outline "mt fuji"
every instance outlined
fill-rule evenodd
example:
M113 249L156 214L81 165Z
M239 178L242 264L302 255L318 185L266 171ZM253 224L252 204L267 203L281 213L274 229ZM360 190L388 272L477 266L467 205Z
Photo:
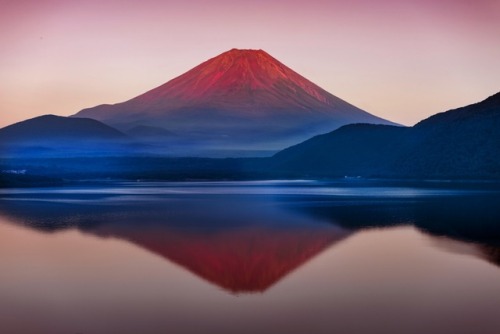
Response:
M160 86L127 101L111 105L101 105L80 111L75 116L95 119L125 132L138 127L154 127L157 134L162 129L176 136L156 136L156 141L166 147L185 144L204 150L230 150L234 151L257 150L277 150L319 134L331 131L343 125L353 123L392 124L388 121L370 114L331 94L289 68L262 50L246 50L232 49L204 62L182 75ZM155 134L145 134L144 138L151 141Z

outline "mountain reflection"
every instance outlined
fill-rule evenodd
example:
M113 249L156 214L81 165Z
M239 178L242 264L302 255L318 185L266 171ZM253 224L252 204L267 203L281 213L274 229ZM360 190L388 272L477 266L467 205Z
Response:
M205 280L233 293L262 292L329 247L358 231L371 228L382 228L400 225L412 225L423 233L433 237L448 250L453 251L453 247L449 247L439 240L457 240L471 244L479 251L474 254L500 267L500 215L497 196L433 197L414 199L345 199L309 196L243 196L221 195L146 196L81 194L65 196L43 195L11 197L0 202L0 213L12 222L42 231L51 232L72 228L103 238L115 238L128 241L173 262Z
M325 221L348 230L353 231L375 228L385 228L402 225L413 226L423 233L439 241L449 239L468 243L473 245L479 252L479 257L500 267L500 212L499 208L500 198L497 194L477 195L466 196L432 197L407 200L395 199L382 200L377 201L358 199L353 202L322 201L306 200L292 209L321 221Z
M60 202L48 199L42 201L24 200L5 201L0 204L0 213L8 217L10 221L47 232L76 228L83 232L106 238L110 237L126 240L185 268L194 274L230 292L237 293L263 292L294 270L330 246L348 236L350 232L330 224L314 222L267 205L266 202L232 198L203 199L191 198L185 200L150 198L145 202L126 199L115 201L109 198L100 203L90 204Z
M474 242L489 244L495 244L500 241L500 212L499 208L500 200L499 195L473 195L469 196L432 197L402 200L396 199L378 200L380 201L358 199L350 202L326 201L304 201L300 205L296 205L294 209L311 217L337 225L350 230L356 230L376 227L380 228L401 225L412 225L425 233L437 236L442 236Z
M249 292L263 292L286 275L325 249L345 236L346 232L327 227L310 229L306 228L274 229L261 226L208 232L190 231L175 229L171 229L166 226L142 229L123 229L118 226L103 226L97 231L101 235L110 235L128 240L181 266L200 277L234 293Z

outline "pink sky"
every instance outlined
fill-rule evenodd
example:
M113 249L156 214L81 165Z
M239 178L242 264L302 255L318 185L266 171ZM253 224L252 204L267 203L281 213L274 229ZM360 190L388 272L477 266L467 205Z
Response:
M423 0L347 1L333 0L181 1L132 1L0 0L0 41L2 48L0 55L0 127L42 114L71 115L84 108L100 104L121 102L162 84L207 59L232 48L248 48L263 49L282 62L335 95L373 114L407 125L411 125L432 114L479 101L500 90L500 0Z

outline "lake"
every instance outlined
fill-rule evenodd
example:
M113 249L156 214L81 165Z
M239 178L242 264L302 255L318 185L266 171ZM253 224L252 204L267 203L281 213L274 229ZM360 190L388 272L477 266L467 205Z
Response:
M0 189L0 333L79 333L83 334L138 333L447 333L495 334L500 332L500 191L496 185L441 183L434 182L390 184L354 180L342 182L288 181L155 183L151 182L83 184L57 188L30 188Z

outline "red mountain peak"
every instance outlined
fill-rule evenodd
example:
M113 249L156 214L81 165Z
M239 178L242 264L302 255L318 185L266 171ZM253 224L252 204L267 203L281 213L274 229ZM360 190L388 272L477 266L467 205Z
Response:
M198 142L204 145L208 140L212 146L250 147L260 140L268 147L282 147L303 140L313 135L330 131L342 125L353 123L388 123L334 96L280 62L263 50L239 49L232 49L202 63L185 73L152 90L125 102L113 105L103 105L81 111L77 116L94 118L121 128L130 128L138 125L159 126L184 136L189 143Z
M311 105L320 110L338 102L338 99L284 65L263 50L237 49L232 49L210 59L175 79L134 99L146 107L150 106L151 101L157 108L159 100L168 100L168 107L175 105L179 102L214 107L228 107L234 110L241 110L242 106L251 106L253 111L266 107L289 108L293 107L302 109L306 105Z

